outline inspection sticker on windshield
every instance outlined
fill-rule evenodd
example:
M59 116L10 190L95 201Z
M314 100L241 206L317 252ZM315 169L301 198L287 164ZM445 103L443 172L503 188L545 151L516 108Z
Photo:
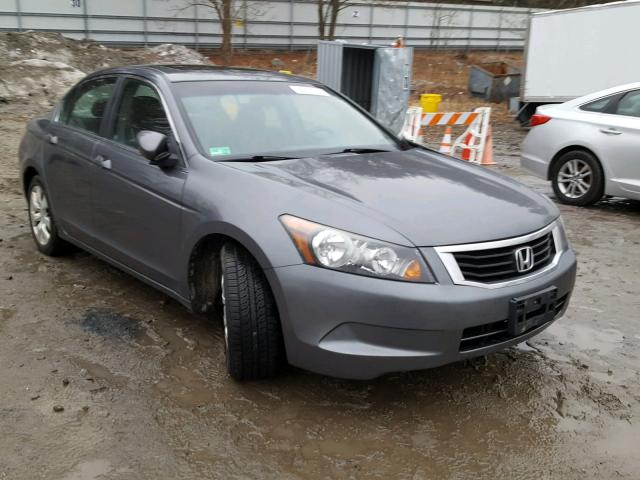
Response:
M220 155L230 155L231 151L230 147L226 146L222 147L210 147L209 150L209 155L213 156Z
M323 89L311 86L303 86L289 85L290 89L291 89L298 94L306 95L329 96L329 94Z

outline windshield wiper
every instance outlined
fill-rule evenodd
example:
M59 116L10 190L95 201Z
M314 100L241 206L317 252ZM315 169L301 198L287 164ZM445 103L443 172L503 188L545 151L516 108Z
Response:
M335 155L343 153L351 153L360 154L375 153L390 152L390 150L381 149L375 148L347 148L341 151L324 154L327 155Z
M256 155L248 157L240 157L221 160L223 161L234 162L256 162L286 160L298 159L299 157L288 156L268 155Z

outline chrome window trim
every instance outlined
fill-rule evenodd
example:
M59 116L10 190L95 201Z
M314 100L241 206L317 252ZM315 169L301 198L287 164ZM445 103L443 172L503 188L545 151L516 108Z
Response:
M489 289L501 288L525 283L542 275L556 267L563 252L561 249L562 243L560 227L557 220L547 226L535 232L522 236L502 240L477 243L434 247L434 249L442 261L454 284L459 285L471 286ZM463 275L453 254L455 253L491 249L512 246L528 242L543 236L552 231L556 252L551 262L541 270L536 271L530 275L519 277L515 279L501 282L489 283L485 283L465 280Z

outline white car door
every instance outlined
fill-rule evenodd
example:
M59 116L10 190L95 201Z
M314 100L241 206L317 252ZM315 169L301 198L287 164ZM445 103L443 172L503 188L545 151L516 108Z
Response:
M619 99L612 113L605 113L598 115L598 138L596 142L602 155L602 159L606 162L609 175L608 181L612 183L625 193L634 198L640 198L640 90L634 90L627 93Z

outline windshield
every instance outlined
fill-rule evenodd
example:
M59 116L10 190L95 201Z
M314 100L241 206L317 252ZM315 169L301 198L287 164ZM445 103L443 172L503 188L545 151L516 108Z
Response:
M265 155L299 156L339 152L348 148L375 148L385 150L397 150L398 146L395 140L349 103L325 89L306 84L277 82L239 81L205 81L176 83L175 88L186 117L203 153L215 160Z

